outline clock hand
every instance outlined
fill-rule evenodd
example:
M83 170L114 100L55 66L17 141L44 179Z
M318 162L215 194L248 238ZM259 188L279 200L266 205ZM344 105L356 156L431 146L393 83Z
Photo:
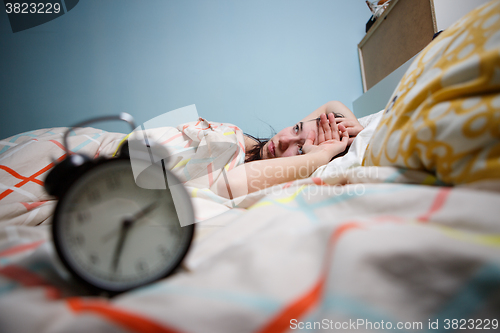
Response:
M130 217L124 219L121 226L120 231L120 237L117 243L113 257L112 266L115 273L118 266L119 260L123 247L127 235L129 231L137 221L157 208L160 200L158 200L140 210Z
M138 220L151 212L157 208L160 202L160 200L158 200L140 210L127 219L131 225L129 226L132 226ZM114 230L109 233L103 236L101 239L103 242L107 242L109 239L115 235L117 231L115 230ZM122 224L122 229L120 229L120 232L123 228Z
M129 220L133 224L138 220L153 211L158 207L160 200L158 200L145 207L133 215L132 216Z
M117 243L117 245L114 252L112 263L112 267L114 272L116 272L123 247L125 240L129 230L133 223L133 221L128 220L130 219L126 219L122 221L122 225L120 231L120 237Z

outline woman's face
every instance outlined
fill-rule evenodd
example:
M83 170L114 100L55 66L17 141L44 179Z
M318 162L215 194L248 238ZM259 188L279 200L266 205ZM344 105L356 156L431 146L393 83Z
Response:
M304 122L300 122L293 126L285 128L272 137L264 146L262 150L262 159L268 159L272 158L293 156L301 154L301 149L311 131L314 132L314 144L318 144L318 123L316 119Z

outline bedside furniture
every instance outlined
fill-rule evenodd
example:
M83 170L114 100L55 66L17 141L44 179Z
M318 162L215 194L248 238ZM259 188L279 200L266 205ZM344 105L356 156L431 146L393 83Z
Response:
M488 0L391 0L390 5L377 20L358 45L360 65L364 94L353 102L353 111L358 118L378 111L384 108L397 85L416 55L431 41L435 32L444 30L460 18L475 8L490 1Z
M365 92L389 74L402 65L425 47L431 41L434 34L437 30L434 17L433 0L392 0L389 6L373 25L358 45L359 56L362 76L363 88Z

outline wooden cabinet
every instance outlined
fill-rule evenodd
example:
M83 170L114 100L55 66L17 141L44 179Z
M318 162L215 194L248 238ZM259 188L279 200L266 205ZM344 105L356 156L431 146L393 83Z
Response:
M435 32L446 29L473 9L490 1L491 0L391 0L391 4L371 28L366 35L358 45L361 73L363 84L364 94L353 102L353 110L356 116L361 117L378 111L384 108L397 85L407 69L411 64L411 59L423 49L431 40Z
M402 65L423 49L432 40L434 33L443 30L475 8L491 0L391 0L390 5L376 21L358 45L360 63L363 86L365 92Z
M431 41L437 29L434 16L433 0L392 0L389 6L373 25L358 45L363 87L364 91L368 90L419 52Z

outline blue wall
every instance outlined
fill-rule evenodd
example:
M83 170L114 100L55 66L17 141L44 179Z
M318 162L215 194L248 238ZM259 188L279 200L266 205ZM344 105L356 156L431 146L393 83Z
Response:
M173 109L196 103L199 114L209 120L231 122L251 134L263 136L270 134L268 124L278 130L295 122L329 100L340 100L349 107L362 92L357 45L364 35L364 27L370 13L363 0L257 0L247 1L225 0L182 0L177 1L155 0L81 0L75 8L53 21L13 34L6 13L0 12L0 139L25 131L47 127L66 126L93 116L129 112L140 123ZM124 125L101 126L108 130L127 131Z

